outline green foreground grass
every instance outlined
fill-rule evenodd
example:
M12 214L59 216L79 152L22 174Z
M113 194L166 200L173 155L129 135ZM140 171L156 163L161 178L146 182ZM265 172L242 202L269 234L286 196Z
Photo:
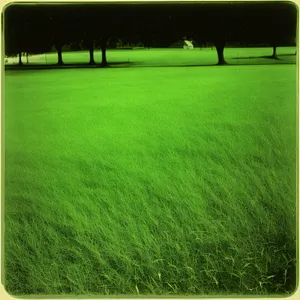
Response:
M5 288L13 295L35 294L134 295L273 294L290 294L295 290L296 219L296 67L292 65L262 66L187 68L146 68L27 71L5 71Z

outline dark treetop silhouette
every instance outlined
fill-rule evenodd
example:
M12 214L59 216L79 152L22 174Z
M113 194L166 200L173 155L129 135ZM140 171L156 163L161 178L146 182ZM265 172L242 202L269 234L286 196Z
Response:
M276 46L284 46L295 45L296 33L297 11L295 6L288 2L232 3L174 3L152 3L133 3L63 4L12 4L6 7L4 13L5 55L19 55L21 64L21 53L44 53L48 51L54 46L58 55L58 64L63 65L62 52L65 44L82 45L90 52L90 64L95 64L93 52L96 46L100 47L102 52L102 65L107 66L106 52L107 46L114 47L116 39L142 43L147 47L166 47L183 36L188 35L200 44L209 42L215 45L218 55L218 65L226 64L223 53L227 43L262 44L272 46L274 50L273 57L276 58Z

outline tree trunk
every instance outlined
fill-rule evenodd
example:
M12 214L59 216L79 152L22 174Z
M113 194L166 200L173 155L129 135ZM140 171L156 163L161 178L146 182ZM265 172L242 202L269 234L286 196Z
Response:
M22 65L23 65L22 60L22 52L19 52L19 63L17 64Z
M62 52L62 45L61 47L60 45L56 47L58 55L58 63L57 64L59 65L63 65Z
M273 47L273 51L272 58L276 58L275 59L277 58L276 48L278 47L274 46Z
M94 56L94 50L92 45L89 50L90 56L90 60L89 64L91 65L95 65Z
M106 66L108 65L106 57L106 52L108 39L109 38L105 37L103 39L102 37L101 44L102 60L101 66L102 64L102 66Z
M103 66L107 66L108 64L107 65L106 52L106 47L101 47L102 55L102 61L101 65Z
M224 58L224 53L225 43L221 42L220 43L216 43L216 48L218 55L218 65L225 65L226 63L225 59Z

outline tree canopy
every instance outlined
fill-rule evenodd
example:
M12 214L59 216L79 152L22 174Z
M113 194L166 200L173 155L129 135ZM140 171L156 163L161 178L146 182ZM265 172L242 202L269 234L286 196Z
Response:
M99 45L104 53L107 47L115 45L118 39L143 43L147 47L167 47L183 36L187 36L201 44L208 42L212 43L216 46L221 64L223 49L227 43L254 44L267 44L273 47L280 46L294 45L296 40L297 9L295 5L289 2L277 2L217 3L185 2L163 3L156 2L136 3L119 3L75 4L24 4L14 3L7 6L4 12L5 50L6 55L15 55L21 52L40 53L48 51L54 46L61 58L62 46L71 43L83 44L91 52L91 63L93 59L92 55L95 45Z

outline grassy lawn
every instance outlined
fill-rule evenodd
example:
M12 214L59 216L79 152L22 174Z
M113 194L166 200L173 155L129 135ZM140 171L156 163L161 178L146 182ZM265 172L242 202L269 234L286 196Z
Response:
M295 283L296 197L296 65L263 66L140 68L5 71L5 287L10 294L85 294L177 295L190 294L287 294L293 292Z
M107 50L107 59L109 63L121 62L134 64L134 66L171 66L194 65L215 65L218 61L217 53L215 49L207 48L196 48L192 50L176 49L145 49L123 50ZM280 60L268 59L264 58L264 56L271 56L273 52L272 47L268 48L225 48L224 52L225 60L230 64L277 64L296 63L295 47L277 47L277 53ZM78 63L88 64L89 60L89 55L88 51L79 51L77 52L63 52L63 60L65 64ZM57 64L57 53L46 53L48 54L34 55L29 57L29 64ZM96 63L101 63L102 59L100 50L95 50L95 59ZM9 64L18 64L18 58L9 58ZM23 63L26 64L26 57L23 58Z

